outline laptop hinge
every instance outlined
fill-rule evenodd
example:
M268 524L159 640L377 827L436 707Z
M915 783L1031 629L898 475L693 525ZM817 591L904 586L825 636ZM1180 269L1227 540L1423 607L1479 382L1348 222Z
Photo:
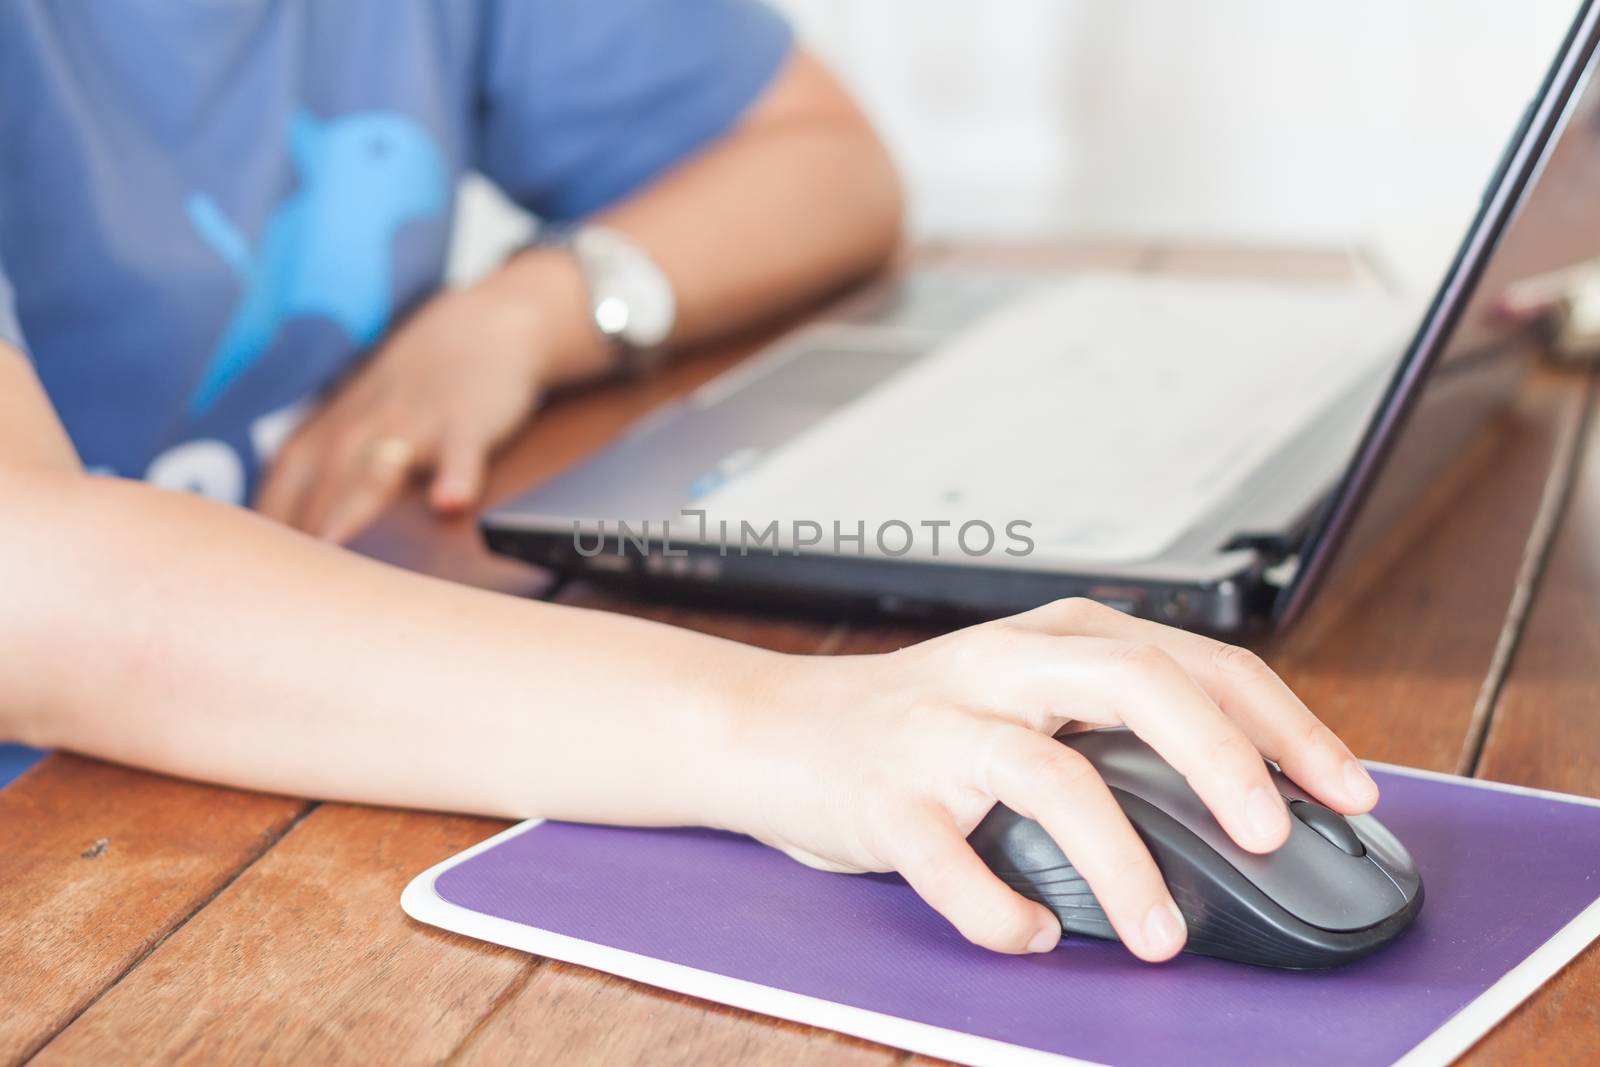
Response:
M1224 547L1226 551L1250 550L1255 552L1270 564L1280 561L1298 550L1301 538L1297 535L1290 535L1282 533L1264 534L1246 534L1235 535Z
M1226 546L1228 550L1252 550L1260 557L1262 564L1260 572L1264 585L1276 589L1282 589L1292 582L1298 570L1301 561L1300 550L1304 538L1299 535L1255 535L1243 534L1235 537Z
M1224 547L1228 550L1248 550L1256 552L1263 562L1263 572L1270 572L1269 584L1278 584L1271 579L1286 571L1291 578L1298 566L1300 554L1312 532L1319 524L1331 498L1325 494L1298 518L1283 528L1268 532L1244 532L1235 535Z
M1262 578L1266 585L1279 590L1286 588L1293 582L1298 573L1302 560L1301 554L1293 553L1263 569Z

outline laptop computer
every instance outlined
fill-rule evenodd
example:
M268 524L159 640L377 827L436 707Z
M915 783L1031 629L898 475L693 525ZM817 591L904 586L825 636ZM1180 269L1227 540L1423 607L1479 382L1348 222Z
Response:
M610 447L481 521L491 549L556 570L671 598L964 620L1013 613L1060 597L1089 596L1138 615L1222 634L1293 623L1341 556L1369 551L1373 529L1424 499L1518 385L1529 349L1494 319L1495 284L1600 254L1600 239L1557 242L1557 263L1533 251L1549 242L1517 230L1544 188L1579 184L1551 177L1562 168L1590 168L1579 143L1599 144L1600 91L1590 91L1600 17L1587 0L1545 81L1525 113L1456 254L1429 297L1373 274L1350 285L1261 283L1086 273L1058 279L953 270L920 270L892 279L639 425Z

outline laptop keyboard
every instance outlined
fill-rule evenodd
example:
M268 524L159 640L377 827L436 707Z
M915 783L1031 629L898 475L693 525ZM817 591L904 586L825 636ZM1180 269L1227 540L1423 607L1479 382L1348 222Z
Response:
M713 519L789 525L800 520L867 528L866 552L876 552L872 532L894 520L913 527L915 553L950 552L953 530L977 519L1003 535L1009 523L1024 521L1039 553L1054 561L1129 562L1157 557L1348 391L1381 379L1380 371L1397 360L1415 309L1383 293L1365 288L1085 276L1023 298L957 335L912 366L774 450L755 458L699 502Z

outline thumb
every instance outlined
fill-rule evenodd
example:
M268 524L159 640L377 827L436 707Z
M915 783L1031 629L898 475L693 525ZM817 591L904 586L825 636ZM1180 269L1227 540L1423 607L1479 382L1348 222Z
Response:
M895 863L901 875L922 898L956 927L970 942L991 950L1011 954L1040 953L1055 948L1063 933L1059 920L1046 908L1019 895L996 876L952 826L946 813L915 809L900 815Z
M449 431L441 445L429 493L429 503L437 511L453 514L467 510L479 502L483 494L490 443L478 432L468 429Z

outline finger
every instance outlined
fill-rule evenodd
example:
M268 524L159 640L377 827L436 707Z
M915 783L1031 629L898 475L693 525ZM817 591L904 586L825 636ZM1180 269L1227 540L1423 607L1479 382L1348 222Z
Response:
M339 500L349 487L361 478L366 462L365 457L373 436L364 430L344 427L336 434L330 434L319 453L314 471L301 493L301 498L291 521L298 528L314 536L320 536Z
M1036 820L1084 878L1121 939L1134 954L1148 961L1166 960L1180 951L1186 939L1186 926L1150 854L1105 783L1082 755L1053 739L1014 725L999 725L982 759L978 779L987 793L1022 816Z
M1287 809L1257 748L1168 653L1155 646L1095 637L1064 638L1012 627L979 627L964 635L977 654L966 653L958 682L969 701L980 688L988 691L984 705L1016 722L1036 727L1041 718L1066 714L1107 724L1124 723L1184 777L1238 845L1256 853L1278 848L1291 832Z
M280 452L271 464L266 477L257 495L255 507L260 513L279 522L293 525L304 496L315 475L318 450L316 433L309 428L297 434Z
M1109 656L1108 682L1132 695L1118 706L1122 721L1184 777L1228 833L1242 847L1259 854L1277 849L1288 839L1291 828L1287 807L1258 749L1171 655L1154 645L1126 644Z
M330 480L309 531L323 540L344 544L365 529L403 493L414 467L415 450L409 450L402 456L384 456L370 447L357 449L352 459L342 466L337 480Z
M1046 908L1022 897L1001 882L982 862L943 812L920 809L905 813L896 820L897 845L889 857L909 885L968 940L990 950L1014 954L1050 951L1060 941L1061 924Z
M435 509L448 514L456 514L472 508L482 498L486 469L491 443L474 427L449 430L441 446L429 495L430 503Z
M1077 633L1152 644L1172 655L1241 729L1262 754L1278 763L1287 775L1327 805L1350 815L1368 811L1377 803L1379 792L1375 782L1344 744L1259 657L1248 651L1213 639L1129 616L1091 601L1061 601L1013 618L1010 623L1060 635Z
M373 522L394 504L404 491L408 478L405 471L375 473L346 491L315 533L320 538L335 544L346 544L369 527Z
M1320 720L1258 656L1246 650L1215 641L1210 647L1197 649L1180 660L1204 686L1263 754L1275 761L1288 776L1331 807L1350 815L1370 811L1380 798L1378 786L1347 746Z
M404 483L417 459L417 450L398 434L381 432L371 421L362 421L344 428L324 452L324 457L306 494L295 524L316 537L332 540L333 527L341 512L360 502L356 499L383 492L394 482Z

